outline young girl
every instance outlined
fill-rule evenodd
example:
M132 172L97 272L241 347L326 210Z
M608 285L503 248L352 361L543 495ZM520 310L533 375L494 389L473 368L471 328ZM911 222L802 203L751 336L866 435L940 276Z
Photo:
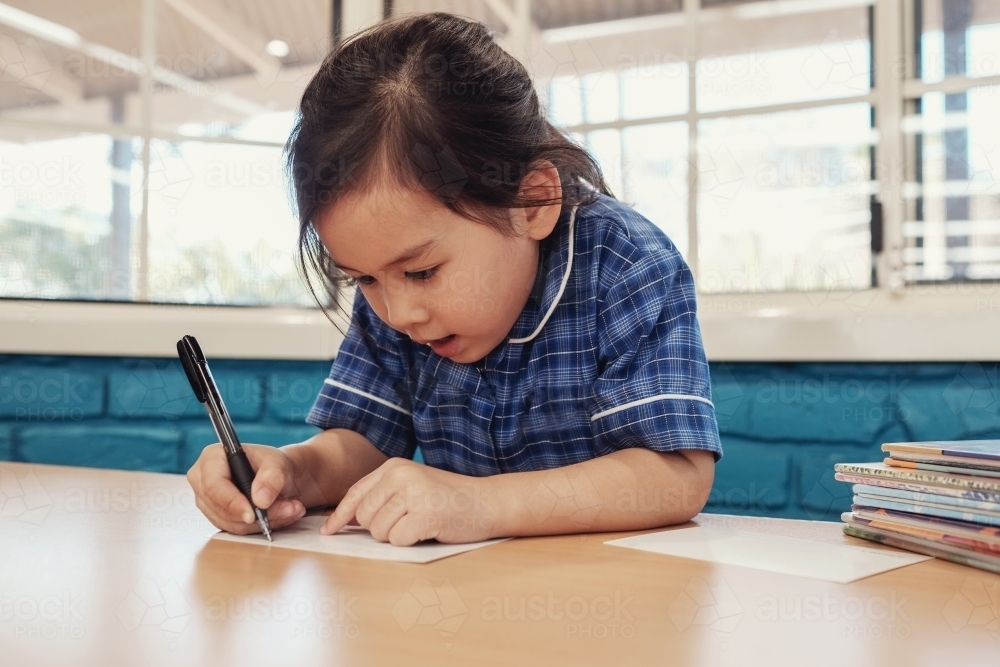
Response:
M251 495L276 529L299 520L308 507L338 504L320 532L330 535L355 520L377 539L404 546L432 538L455 543L496 537L645 529L686 521L704 507L721 450L710 392L709 372L697 323L692 275L672 243L652 223L610 196L595 160L546 121L526 69L497 45L484 25L441 13L383 22L334 49L307 88L285 153L301 224L300 263L319 277L334 302L342 285L357 285L351 325L307 421L326 430L304 443L277 448L248 446L246 451L257 472ZM207 448L188 474L200 508L217 527L238 534L257 530L250 505L231 482L224 454L218 445ZM411 461L418 446L427 465Z

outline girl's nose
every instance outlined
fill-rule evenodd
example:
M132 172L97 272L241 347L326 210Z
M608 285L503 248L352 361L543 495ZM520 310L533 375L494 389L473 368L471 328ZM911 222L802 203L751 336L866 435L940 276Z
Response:
M426 323L428 319L428 310L423 298L419 295L410 293L406 288L383 289L383 297L386 308L386 317L389 324L396 330L405 331L413 326Z

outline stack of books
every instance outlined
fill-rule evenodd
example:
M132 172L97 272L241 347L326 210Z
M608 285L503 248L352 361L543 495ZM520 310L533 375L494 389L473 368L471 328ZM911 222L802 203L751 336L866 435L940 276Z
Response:
M844 532L853 536L1000 573L1000 440L946 441L919 443L886 443L881 449L889 455L882 463L836 464L835 479L853 484L853 510L842 515L845 525Z

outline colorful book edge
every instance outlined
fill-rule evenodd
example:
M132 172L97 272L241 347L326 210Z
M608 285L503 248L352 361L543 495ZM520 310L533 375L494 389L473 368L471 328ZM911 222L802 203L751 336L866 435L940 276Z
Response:
M926 544L916 540L899 537L871 529L863 528L849 524L845 524L843 529L845 534L869 541L926 555L971 567L1000 574L1000 558L995 562L963 553L954 553L937 547L931 544Z

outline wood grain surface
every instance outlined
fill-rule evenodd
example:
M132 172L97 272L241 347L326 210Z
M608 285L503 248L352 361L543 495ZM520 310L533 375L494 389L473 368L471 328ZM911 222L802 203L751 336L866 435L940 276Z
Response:
M182 476L5 463L0 464L0 664L5 666L64 665L106 667L121 665L573 665L829 665L834 666L1000 665L1000 576L934 560L842 585L605 546L602 542L625 534L598 534L514 540L425 565L395 564L209 540L214 530L194 506L191 490ZM859 542L842 534L840 524L702 514L695 523L840 543Z

